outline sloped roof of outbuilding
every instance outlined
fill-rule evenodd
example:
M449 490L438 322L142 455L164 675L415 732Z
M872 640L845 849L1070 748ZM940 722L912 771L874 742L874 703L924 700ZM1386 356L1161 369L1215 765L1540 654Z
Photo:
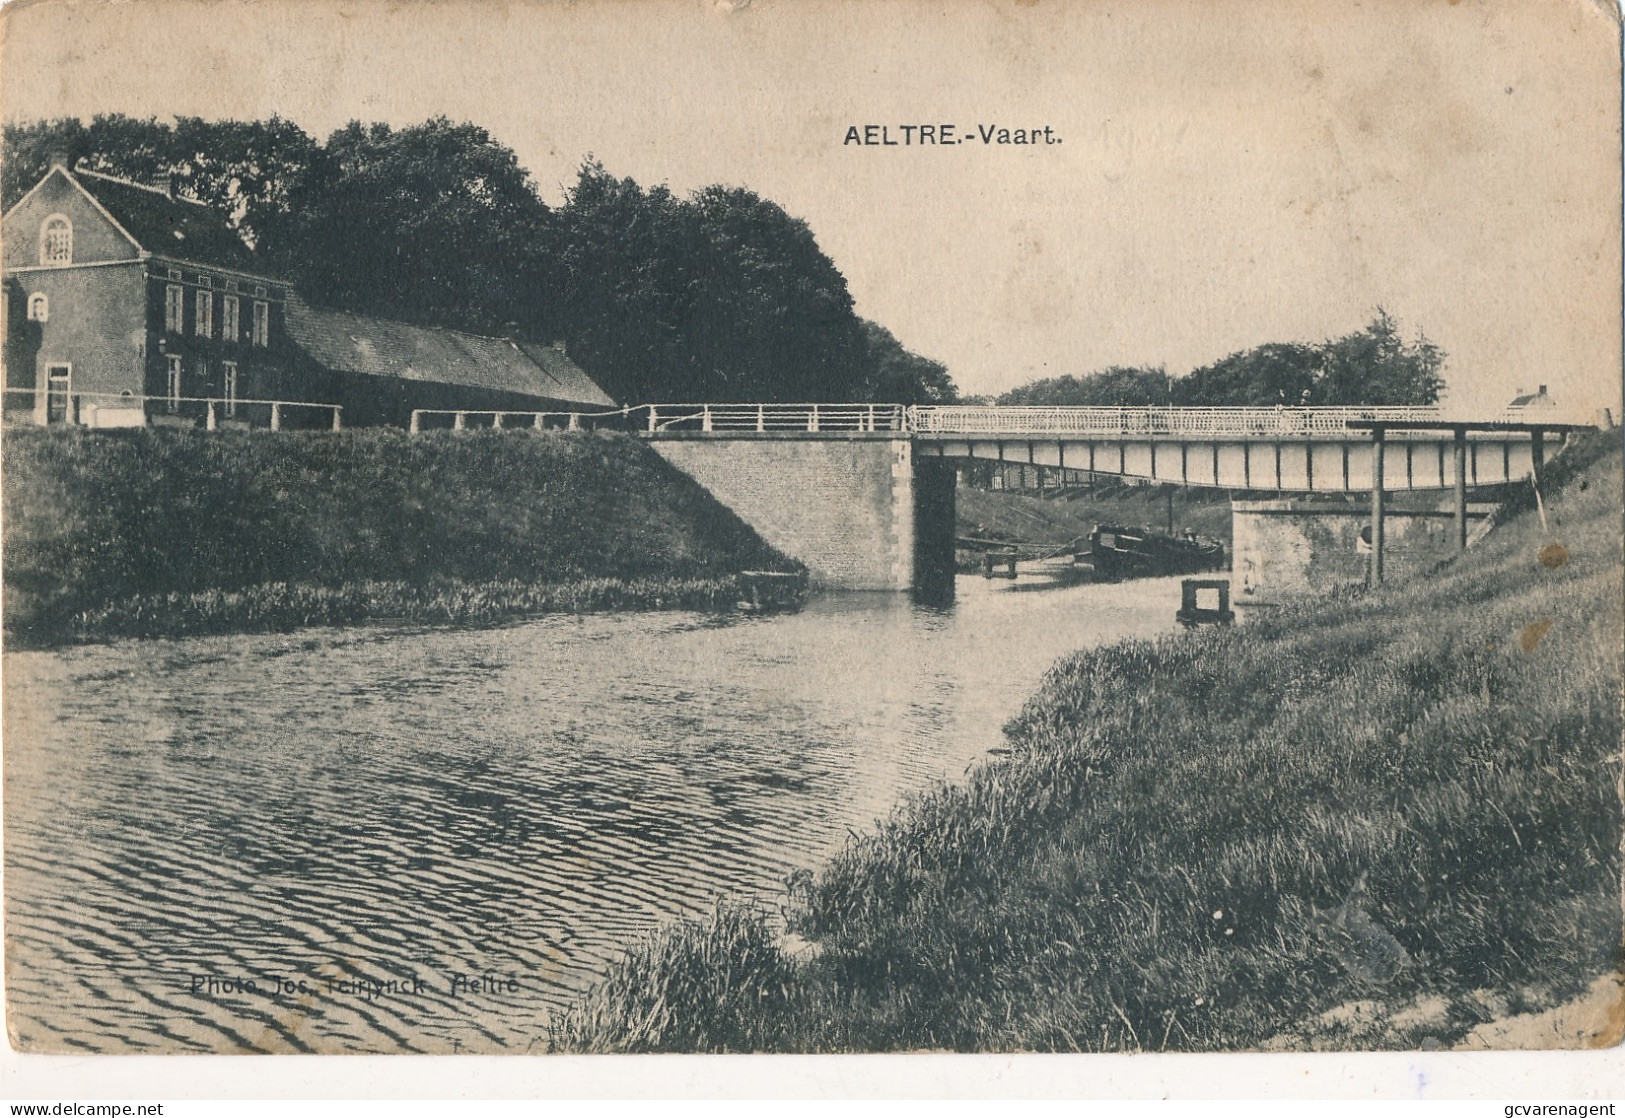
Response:
M612 407L617 403L609 396L558 346L518 342L519 347L542 371L552 385L556 386L557 398Z
M476 335L448 329L417 326L343 311L313 308L291 293L285 309L288 334L319 365L338 372L393 377L413 381L457 385L520 394L550 401L590 407L614 407L614 402L561 352L550 347L522 346L513 340Z

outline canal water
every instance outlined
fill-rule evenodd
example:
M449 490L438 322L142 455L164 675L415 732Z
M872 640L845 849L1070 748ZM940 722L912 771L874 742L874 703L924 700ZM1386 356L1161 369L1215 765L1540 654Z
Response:
M723 895L778 901L789 872L816 867L910 792L939 779L956 779L1002 742L1001 726L1035 689L1048 665L1069 650L1172 629L1178 579L1054 588L961 577L953 606L929 609L893 595L823 595L795 615L611 614L545 617L494 630L357 628L117 644L5 655L5 859L8 1011L12 1034L23 1048L92 1051L542 1051L547 1022L629 945L665 921L704 913Z

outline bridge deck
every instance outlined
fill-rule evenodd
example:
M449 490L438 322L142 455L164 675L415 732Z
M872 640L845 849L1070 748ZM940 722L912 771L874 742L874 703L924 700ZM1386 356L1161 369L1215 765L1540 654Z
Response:
M1384 489L1449 489L1457 482L1456 453L1460 444L1462 482L1475 487L1525 479L1537 470L1541 433L1566 431L1572 425L1447 421L1433 407L1291 408L1102 408L816 404L695 404L647 406L647 431L651 436L782 437L900 437L910 439L918 455L1012 462L1208 487L1289 492L1348 492L1374 489L1375 445L1379 433L1388 446L1380 461Z

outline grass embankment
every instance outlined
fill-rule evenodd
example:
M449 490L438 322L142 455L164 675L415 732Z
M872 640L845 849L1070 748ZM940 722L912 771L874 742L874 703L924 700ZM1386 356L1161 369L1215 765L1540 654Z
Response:
M957 533L964 537L1017 541L1037 552L1048 551L1087 535L1096 523L1136 526L1144 524L1165 530L1168 517L1168 496L1172 494L1175 531L1188 530L1230 544L1230 491L1157 485L1142 486L1105 483L1087 490L1068 490L1068 495L1039 498L1028 492L961 487L956 494Z
M634 952L553 1033L557 1047L581 1050L1138 1050L1451 1043L1484 1019L1555 1004L1618 963L1620 939L1621 459L1616 439L1598 435L1554 465L1545 531L1532 508L1519 513L1437 577L1269 614L1235 628L1209 628L1077 654L1058 663L1007 731L1012 754L985 763L967 780L912 799L813 878L792 883L789 924L813 949L787 956L768 917L741 907L669 931Z
M584 433L407 433L376 429L326 433L136 431L112 433L14 428L4 436L5 624L9 643L36 646L103 637L278 629L389 618L436 623L481 623L539 611L637 607L731 607L740 595L733 575L744 568L796 569L705 491L630 436Z

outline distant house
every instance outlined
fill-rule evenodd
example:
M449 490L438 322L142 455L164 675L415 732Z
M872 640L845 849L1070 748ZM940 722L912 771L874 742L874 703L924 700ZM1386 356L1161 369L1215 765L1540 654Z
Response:
M1539 413L1556 408L1556 402L1548 393L1546 385L1540 384L1536 393L1524 393L1522 388L1506 407L1510 415L1539 417Z
M407 424L413 408L598 411L614 404L561 350L306 307L287 280L271 273L220 215L201 203L175 196L171 184L146 185L57 164L0 221L0 278L4 287L5 418L12 421L104 427L181 424L268 425L272 402L342 405L345 424ZM331 409L278 407L280 423L290 426L327 425Z

